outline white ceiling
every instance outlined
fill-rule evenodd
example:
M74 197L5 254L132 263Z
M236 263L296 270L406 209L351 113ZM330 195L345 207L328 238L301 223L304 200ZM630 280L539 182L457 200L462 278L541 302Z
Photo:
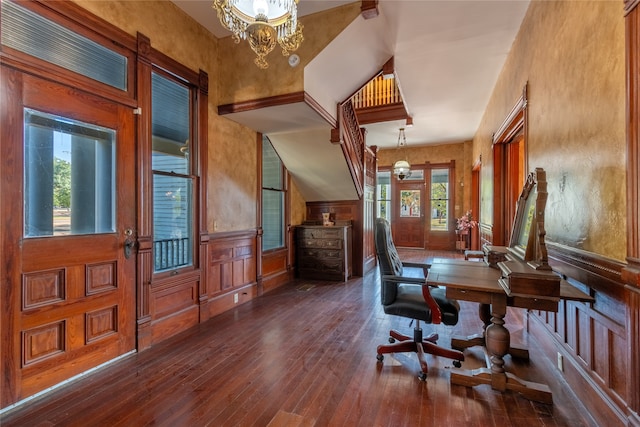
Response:
M379 17L367 20L360 17L305 68L305 91L321 104L339 102L354 92L376 72L389 57L394 56L397 77L409 112L413 117L414 126L406 131L407 144L412 146L465 141L473 138L491 93L529 4L529 0L379 0ZM264 133L299 132L304 123L317 128L318 118L298 116L313 113L308 111L296 112L297 104L290 108L280 107L277 115L273 111L227 116ZM172 0L176 4L217 37L224 37L230 34L219 23L215 12L211 7L212 0ZM367 125L367 145L376 145L381 148L396 146L398 128L404 125L404 120ZM299 15L303 16L348 3L340 0L299 0ZM270 126L265 117L272 119L275 126ZM335 111L335 104L326 110Z
M379 0L379 16L367 20L360 15L321 52L304 67L304 91L329 114L335 114L337 104L347 99L378 73L389 58L394 57L396 77L414 126L405 130L408 147L472 140L474 136L491 93L528 7L530 0ZM358 196L340 145L330 144L330 125L303 101L291 104L229 114L224 116L268 136L306 201L356 200ZM217 37L225 37L231 34L220 25L210 0L172 0L176 4ZM391 149L397 145L398 131L406 123L402 120L366 125L366 144ZM300 17L342 5L351 1L329 0L299 0Z

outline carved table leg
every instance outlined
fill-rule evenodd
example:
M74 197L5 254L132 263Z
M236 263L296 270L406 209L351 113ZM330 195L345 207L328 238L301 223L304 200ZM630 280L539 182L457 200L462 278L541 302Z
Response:
M504 367L504 357L510 349L510 333L504 325L504 318L506 314L506 296L497 294L492 298L491 323L485 330L485 339L488 367L467 371L451 371L450 383L468 386L473 386L481 384L490 384L492 388L500 391L511 390L520 393L526 398L537 401L552 404L552 394L548 386L523 380L512 374L506 373Z
M486 348L490 355L491 369L492 378L491 382L492 388L502 391L506 390L506 377L504 367L504 357L508 352L510 345L510 333L504 326L504 319L506 312L506 304L492 304L492 313L491 324L486 328L485 333Z
M466 337L451 337L451 347L461 351L467 348L475 346L485 346L485 336L487 327L491 324L491 305L489 304L480 303L478 309L479 318L483 321L483 332L478 334L470 335ZM529 358L529 352L527 349L520 347L510 346L507 353L513 357L528 360Z

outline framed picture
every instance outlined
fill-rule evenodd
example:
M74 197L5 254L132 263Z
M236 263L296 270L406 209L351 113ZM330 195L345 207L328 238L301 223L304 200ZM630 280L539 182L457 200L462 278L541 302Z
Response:
M400 217L420 217L421 215L420 209L421 203L421 190L400 190Z

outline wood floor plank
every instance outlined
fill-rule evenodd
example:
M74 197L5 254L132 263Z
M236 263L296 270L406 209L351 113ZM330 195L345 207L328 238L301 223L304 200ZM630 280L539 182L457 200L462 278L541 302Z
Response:
M582 415L582 407L550 364L536 349L536 344L524 327L522 310L509 310L506 320L514 341L532 349L530 362L505 357L505 366L521 377L549 384L554 394L554 405L534 403L512 392L499 393L486 384L471 388L450 384L451 361L427 355L429 374L426 382L418 381L417 374L420 368L415 354L386 355L382 365L376 359L376 345L385 343L391 328L411 333L408 320L384 314L380 302L378 272L374 271L363 278L355 278L345 283L314 281L296 281L228 311L146 350L128 357L1 415L0 423L3 427L24 426L246 426L294 427L331 426L439 426L444 425L533 427L537 426L590 427L590 418ZM461 302L460 322L454 327L436 327L442 345L449 346L451 335L467 335L482 331L475 304ZM456 253L400 250L403 259L420 262L432 260L434 256L462 257ZM472 369L485 363L482 349L473 347L465 351L464 369ZM425 332L430 331L430 325L424 325Z

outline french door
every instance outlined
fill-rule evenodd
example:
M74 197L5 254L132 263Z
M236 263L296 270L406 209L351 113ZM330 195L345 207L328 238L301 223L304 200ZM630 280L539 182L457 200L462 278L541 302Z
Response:
M14 402L135 349L135 238L135 135L132 109L84 92L2 67L2 102L12 107L3 107L1 204L3 262L2 267L2 354L3 383L2 407Z

